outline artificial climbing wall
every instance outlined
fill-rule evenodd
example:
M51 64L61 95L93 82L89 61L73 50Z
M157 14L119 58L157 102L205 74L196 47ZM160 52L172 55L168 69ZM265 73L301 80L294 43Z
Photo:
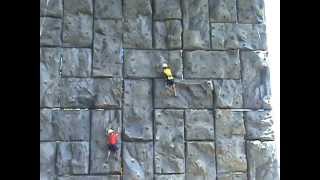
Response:
M266 32L263 0L40 0L40 170L40 180L49 180L194 180L279 180L271 116L269 74L267 59ZM161 65L164 61L172 67L176 79L177 93L176 98L168 93L161 75ZM107 161L107 149L105 128L119 129L121 135L118 154L112 154ZM209 85L207 81L213 82L213 89Z

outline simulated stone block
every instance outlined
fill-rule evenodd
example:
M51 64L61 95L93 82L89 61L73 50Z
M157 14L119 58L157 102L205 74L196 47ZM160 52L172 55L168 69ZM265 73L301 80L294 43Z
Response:
M216 124L215 122L216 128L216 139L225 137L226 138L230 138L235 135L235 136L239 136L244 137L245 131L243 116L243 112L237 112L225 109L216 109L216 114L215 118Z
M184 30L183 37L183 48L186 49L209 49L210 47L209 27L209 23L208 0L184 0L183 2L182 0L183 8L183 14L184 12L183 21L184 25L183 26Z
M154 3L154 10L155 10L154 14L154 18L158 20L161 20L173 18L181 18L182 15L181 14L180 0L155 0Z
M127 48L152 48L152 20L151 16L139 16L139 18L135 19L131 18L124 21L124 33L123 37L124 47Z
M238 18L239 23L263 23L265 19L264 0L239 0L238 3L238 14L239 20Z
M122 60L120 55L120 51L122 48L122 22L119 20L96 20L95 23L94 46L93 67L93 76L112 77L118 77L122 76Z
M172 69L173 76L178 77L178 78L182 77L182 59L180 51L171 51L151 50L125 50L125 77L138 77L142 78L147 77L152 78L163 77L162 72L162 63L167 63Z
M88 173L89 165L89 143L87 142L61 142L57 144L57 163L56 161L57 173L58 175L75 174L84 174Z
M110 18L114 18L121 19L122 17L122 0L96 0L95 3L95 18L99 19Z
M96 176L85 175L81 176L77 175L79 176L68 176L58 177L58 180L120 180L120 176L118 175L103 175L99 176L95 175Z
M58 107L59 105L59 75L60 57L62 56L62 52L60 48L40 48L40 106L43 107Z
M62 29L62 20L60 19L48 17L41 17L40 20L40 45L43 46L60 46L62 43L61 37Z
M189 140L213 140L214 138L214 122L213 115L212 111L206 110L186 110L185 119L186 126L185 124L186 132L186 139Z
M270 111L252 111L250 112L244 112L246 131L246 138L256 140L256 139L265 140L274 140L274 132L272 128L273 128L273 122Z
M90 47L92 44L92 34L93 20L92 16L78 14L80 15L66 15L65 13L64 17L63 32L63 43L64 47Z
M124 24L124 33L123 37L124 47L127 48L152 48L152 14L151 1L149 0L125 0L124 3L124 15L125 19Z
M58 17L62 17L63 11L63 5L62 0L40 0L40 16L45 16Z
M72 78L63 79L62 86L64 92L61 96L61 105L64 107L81 107L86 108L90 107L103 108L119 108L121 105L122 83L120 79L113 78L113 79L108 78L106 79Z
M196 51L189 51L185 52L184 57L184 77L187 78L225 78L240 79L240 62L239 55L238 51L234 50L226 51L208 51L198 50Z
M233 22L235 23L237 19L236 4L236 0L209 0L210 22Z
M160 49L175 49L179 48L179 50L182 46L181 38L182 30L182 25L180 20L169 20L165 21L155 21L154 24L154 34L155 48Z
M64 3L64 17L63 38L64 46L67 47L90 47L92 44L92 40L93 14L93 5L92 0L65 0Z
M210 87L206 81L190 80L186 80L180 81L176 80L176 86L177 96L172 96L174 95L167 90L164 80L158 79L154 81L154 102L155 108L213 108L213 96L212 91Z
M94 107L101 108L120 108L121 106L122 92L122 80L118 78L108 78L106 79L95 79L94 82L94 93L95 91L94 98Z
M187 155L186 166L186 180L195 180L212 179L216 179L215 150L214 143L212 142L188 142L187 145L187 152L186 157Z
M58 177L58 179L56 180L120 180L120 176L118 175L103 175L99 176L95 175L96 176L85 175L79 176L80 175L76 176L64 176Z
M216 145L217 169L218 173L225 173L229 172L242 171L242 172L247 170L247 165L245 147L245 141L243 137L237 136L232 136L231 138L229 137L218 137L216 140Z
M243 103L242 96L242 87L241 80L214 80L215 93L216 101L216 108L242 108Z
M242 72L243 94L244 108L256 109L260 109L262 108L267 109L271 109L270 100L271 96L270 79L270 73L267 60L267 52L261 51L246 51L241 53Z
M84 108L88 107L92 107L94 102L92 96L95 94L93 88L93 80L91 79L85 78L66 78L61 80L61 87L64 91L61 94L61 106L64 107L80 107Z
M83 48L65 48L63 51L62 70L62 76L69 77L89 77L91 74L91 66L92 60L91 49Z
M216 179L221 180L247 180L248 178L247 179L247 175L246 173L236 172L234 173L218 174L218 178Z
M181 174L176 174L172 175L157 175L155 176L155 180L184 180L185 178L185 176Z
M89 111L85 110L59 110L41 109L40 112L40 140L54 141L55 140L69 141L78 140L89 140Z
M109 158L107 162L108 149L107 140L106 130L111 128L117 131L121 134L121 110L92 110L91 129L91 160L90 158L91 163L91 167L90 172L93 173L113 173L120 172L121 168L120 154L121 152L121 135L119 139L117 146L119 148L116 154L111 153Z
M262 49L267 49L266 40L266 26L263 24L243 24L221 23L211 23L212 49L220 50L235 49L239 49L237 48L251 50Z
M175 174L173 175L157 175L155 176L155 180L183 180L185 179L183 174Z
M248 174L249 179L262 180L278 180L280 179L278 171L278 163L276 157L276 150L275 143L273 142L248 141L247 140L248 171L249 169Z
M131 139L135 140L138 139L151 140L153 137L152 129L153 125L153 117L152 94L152 80L125 80L124 89L125 89L124 96L124 107L123 111L124 116L123 120L124 124L124 135L126 139Z
M184 155L184 110L155 110L155 136L156 140L155 145L155 169L156 173L184 173L185 162Z
M126 18L133 17L135 18L139 16L148 16L152 15L152 11L151 2L150 0L124 0L124 15Z
M64 0L64 14L71 15L77 15L81 14L92 15L93 13L93 0Z
M89 140L89 112L86 110L54 110L44 109L41 110L40 127L40 139L43 140Z
M56 147L56 143L52 142L40 142L40 180L55 180L55 161Z
M126 142L125 144L124 142L123 159L123 180L144 180L153 179L153 143L151 142L143 143L145 142Z
M40 109L40 140L47 140L54 139L54 133L52 123L52 110L50 109Z

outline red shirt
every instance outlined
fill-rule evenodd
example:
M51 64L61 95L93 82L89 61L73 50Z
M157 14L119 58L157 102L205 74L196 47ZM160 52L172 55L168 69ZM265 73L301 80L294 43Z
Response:
M116 144L117 144L118 140L118 138L119 134L114 132L113 132L109 134L108 139L108 143L113 145Z

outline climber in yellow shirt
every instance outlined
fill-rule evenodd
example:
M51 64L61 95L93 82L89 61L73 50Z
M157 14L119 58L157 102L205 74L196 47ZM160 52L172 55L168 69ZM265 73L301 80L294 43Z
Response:
M162 66L163 70L163 74L166 80L166 83L169 88L174 92L174 96L176 96L176 90L175 85L174 78L172 74L171 68L167 66L169 65L165 64L167 63L163 63Z

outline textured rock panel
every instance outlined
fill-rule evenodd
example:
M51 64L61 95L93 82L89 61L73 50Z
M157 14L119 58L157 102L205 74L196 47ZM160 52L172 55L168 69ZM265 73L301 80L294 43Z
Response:
M230 110L226 109L216 109L215 122L216 120L215 126L216 124L216 137L217 139L221 137L221 138L225 137L226 138L230 138L235 135L235 136L239 136L243 137L245 133L245 130L243 116L243 112L234 112Z
M155 176L155 180L184 180L185 178L186 177L182 174L177 174L173 175L157 175Z
M144 180L153 179L153 146L152 142L145 143L139 142L141 143L135 142L126 142L125 144L124 142L123 159L123 163L124 167L123 172L123 179L126 180Z
M40 0L40 16L44 16L57 17L61 18L63 13L63 5L62 0Z
M117 131L121 134L121 110L93 110L91 116L92 116L91 121L91 160L90 158L91 163L91 167L90 172L93 173L113 173L120 172L121 168L120 154L121 152L121 135L119 139L117 146L119 149L116 154L111 153L107 162L107 158L108 151L107 140L106 129L112 128Z
M235 49L257 50L258 49L263 50L267 49L266 38L266 26L263 24L242 24L222 23L211 23L211 31L212 45L212 49L220 50Z
M62 50L59 48L40 48L40 107L58 107L59 105L59 74L60 58L62 55Z
M93 17L93 5L92 0L65 0L64 3L64 12L63 35L63 42L65 47L89 47L92 45Z
M58 175L75 174L84 174L88 173L89 165L89 143L87 142L61 142L57 144L57 158L56 162L57 172Z
M210 19L211 22L231 22L235 23L237 19L236 4L236 0L209 0Z
M256 140L256 139L265 140L274 140L274 132L272 128L273 128L273 122L270 111L262 111L264 112L258 111L253 111L244 113L246 130L246 138Z
M71 15L78 15L82 14L91 15L93 14L93 0L64 0L64 14Z
M155 48L160 49L177 49L182 47L181 37L182 33L182 25L180 20L169 20L165 21L155 21L154 24L154 36Z
M225 78L240 79L240 64L239 55L236 50L230 51L209 51L198 50L194 51L189 51L185 52L184 57L184 77L187 78Z
M242 96L242 85L241 80L214 80L215 93L216 101L216 108L242 108L243 103Z
M182 59L180 51L171 51L151 50L125 50L125 77L138 77L142 78L146 77L151 78L163 77L162 72L162 63L166 63L172 68L172 72L175 77L182 77Z
M210 47L209 27L209 23L208 0L183 0L182 3L184 16L183 17L183 21L184 25L183 26L184 30L183 37L183 48L186 49L209 49Z
M122 48L122 22L119 20L95 20L94 45L93 64L92 69L93 67L93 76L113 77L117 77L122 76L122 58L120 52Z
M155 110L155 135L156 139L155 146L155 169L156 173L184 173L185 162L184 155L184 110Z
M188 140L213 140L214 138L214 122L213 115L212 111L206 110L186 110L185 118L186 138Z
M216 177L215 156L215 150L214 143L212 142L188 142L187 145L187 152L186 157L187 155L186 166L186 180L196 180L211 179L215 179Z
M151 140L153 136L152 132L153 122L153 118L152 111L153 113L152 98L152 80L125 80L124 105L124 116L123 120L124 124L124 135L126 139L140 139Z
M89 140L89 110L58 110L42 109L40 112L40 140L49 140L53 141L58 140L62 141L85 140Z
M64 17L63 32L63 43L64 47L90 47L92 44L92 32L93 20L92 16L84 15L66 15L65 13Z
M61 37L62 29L62 20L60 19L48 17L41 17L40 20L40 45L43 46L60 46L62 43Z
M222 174L218 174L218 178L216 179L221 180L247 180L248 178L247 179L247 175L246 173L242 173L238 172L239 173L232 173Z
M249 168L248 175L249 179L262 180L278 180L280 179L278 171L278 163L276 159L276 150L275 143L273 142L247 141L248 164L248 170Z
M265 20L264 0L239 0L238 3L238 14L239 20L238 18L239 23L263 23Z
M126 48L152 48L152 14L151 1L149 0L124 0L124 15L125 19L124 24L124 34L123 39L125 49Z
M40 180L55 180L55 161L56 155L55 157L56 151L56 143L52 142L40 142Z
M264 51L246 51L241 53L242 72L243 94L244 107L252 109L271 109L270 100L271 96L270 77L270 73L267 60L267 53Z
M61 106L64 107L80 107L84 108L88 107L92 107L94 102L92 96L95 94L93 88L93 80L88 78L67 78L61 80L61 89L65 90L61 94Z
M180 0L155 0L154 3L154 11L155 9L154 15L154 19L159 20L169 19L176 18L181 18L182 15L181 10L180 4Z
M232 172L239 171L243 172L247 170L247 165L245 147L245 141L243 137L237 136L232 136L231 138L229 137L221 137L217 138L216 142L216 146L217 168L218 173L227 173Z
M120 79L113 78L113 79L108 78L106 79L98 79L80 78L82 79L76 78L70 78L66 79L63 79L61 87L64 89L64 93L61 94L61 105L64 107L81 107L86 108L90 107L105 108L119 108L121 105L122 83Z
M118 175L104 175L98 176L94 175L96 176L85 175L79 176L79 175L77 176L70 176L58 177L58 180L120 180L120 176Z
M69 77L89 77L91 74L91 68L92 58L91 49L83 48L65 48L63 51L62 70L62 76Z
M98 19L112 18L121 19L122 17L122 1L120 0L96 0L95 3L95 18Z
M118 78L108 78L106 79L95 79L94 82L94 93L95 91L94 98L94 107L101 108L120 108L121 106L122 92L122 80Z
M47 140L54 139L54 132L55 134L52 124L52 110L50 109L40 109L40 140Z
M168 89L166 88L165 81L158 79L154 81L154 102L155 108L213 108L213 98L212 91L210 87L206 81L189 80L185 80L181 82L177 82L176 85L177 95L176 97L168 93Z

